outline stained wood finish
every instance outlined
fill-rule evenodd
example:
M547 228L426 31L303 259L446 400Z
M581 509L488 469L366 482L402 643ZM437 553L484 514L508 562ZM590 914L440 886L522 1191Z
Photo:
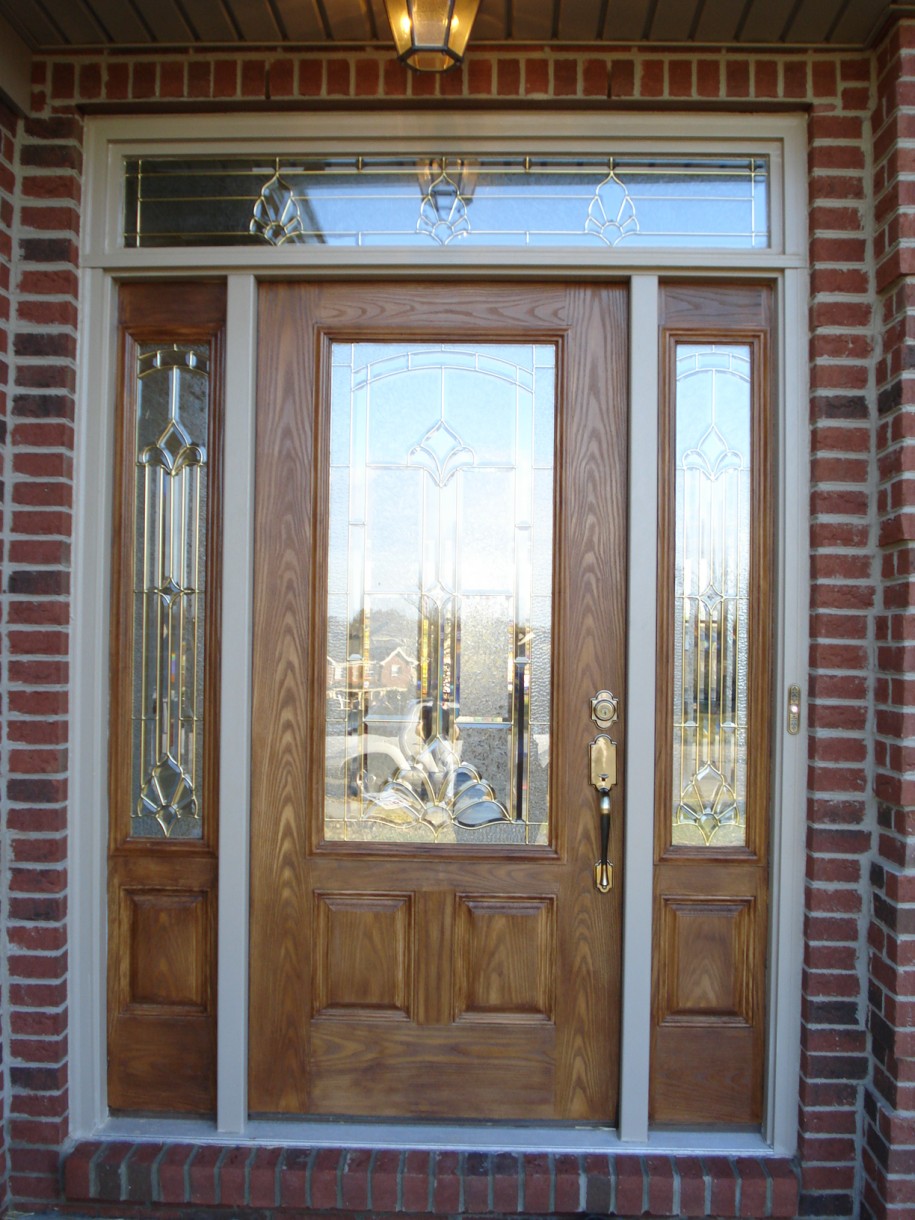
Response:
M772 593L773 519L772 508L773 294L769 285L676 283L661 287L661 343L662 385L659 468L660 508L658 627L659 678L657 735L658 753L654 888L653 1012L651 1056L650 1113L653 1121L671 1123L759 1124L762 1118L765 1034L766 954L768 911L773 601ZM674 538L674 478L673 437L676 342L749 344L753 361L750 584L747 827L747 848L689 848L671 846Z
M215 1108L216 1006L216 905L218 802L217 773L219 666L219 592L223 335L226 293L222 282L125 284L119 295L120 368L116 454L117 483L112 586L111 697L109 772L108 1100L112 1110L207 1114ZM129 660L134 654L133 614L136 363L138 345L151 342L208 343L211 348L208 507L206 662L204 703L205 747L202 782L203 840L131 839L131 674Z
M588 784L589 698L606 685L624 700L626 481L627 292L622 286L472 285L347 284L326 286L267 283L260 290L255 560L249 1098L252 1112L612 1120L616 1113L621 872L610 896L598 895L592 883L599 836L596 797ZM328 488L327 393L330 343L389 339L557 342L559 361L556 503L551 847L514 850L322 843L325 557ZM610 851L621 861L622 826L616 817ZM615 735L625 749L625 724Z

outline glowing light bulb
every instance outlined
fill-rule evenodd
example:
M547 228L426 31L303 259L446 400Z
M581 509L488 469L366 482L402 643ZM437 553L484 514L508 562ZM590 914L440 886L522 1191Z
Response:
M409 16L404 15L401 20L401 29L405 35L409 35L411 31L412 25Z

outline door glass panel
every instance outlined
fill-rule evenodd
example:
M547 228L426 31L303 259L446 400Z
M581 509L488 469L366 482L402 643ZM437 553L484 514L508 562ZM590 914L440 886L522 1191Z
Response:
M751 372L750 347L743 345L677 345L675 424L676 446L676 550L675 567L673 757L674 766L672 843L684 846L734 847L746 844L747 688L750 549L750 476Z
M209 348L205 345L140 345L137 372L133 695L133 797L131 837L201 838L202 832L200 797L203 737L204 627L207 462L206 447L209 412Z
M552 344L334 343L332 349L326 687L325 839L332 841L537 844L548 841L547 778L549 743L555 349Z

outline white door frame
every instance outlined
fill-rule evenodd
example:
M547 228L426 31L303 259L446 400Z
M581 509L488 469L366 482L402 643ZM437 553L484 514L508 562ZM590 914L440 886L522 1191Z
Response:
M75 487L71 732L71 1133L250 1141L478 1147L491 1128L399 1125L248 1121L246 1100L247 984L247 947L254 459L254 394L257 277L467 274L629 278L631 342L657 348L659 279L681 275L765 277L778 285L779 450L776 534L778 609L774 752L766 1119L762 1136L649 1131L648 1118L653 800L645 779L654 775L658 360L631 359L630 502L630 561L628 668L646 697L628 700L623 936L620 1117L617 1129L499 1128L499 1148L609 1151L615 1148L793 1153L796 1147L803 911L806 733L788 737L782 713L790 683L807 687L809 446L807 416L806 130L804 116L567 114L538 115L457 113L195 116L193 141L183 139L186 117L142 117L87 120ZM111 480L103 475L112 468L117 279L133 275L180 275L225 274L228 280L225 476L223 583L222 643L233 660L233 680L221 694L217 1122L109 1119L105 1100L107 756ZM603 250L443 250L409 258L395 249L322 247L125 250L118 241L123 154L236 150L248 143L259 148L412 149L418 140L440 152L562 148L690 152L766 150L771 166L771 247L763 251Z

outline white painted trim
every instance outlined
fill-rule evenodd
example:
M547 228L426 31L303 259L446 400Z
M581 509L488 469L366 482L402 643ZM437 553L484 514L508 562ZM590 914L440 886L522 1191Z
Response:
M515 251L404 261L404 251L295 251L284 261L262 251L117 251L107 241L119 216L119 184L112 181L110 140L179 145L187 116L88 119L84 262L111 271L164 275L196 270L230 272L228 334L226 548L223 641L241 668L222 689L221 789L223 814L220 890L218 1122L193 1124L108 1120L105 1097L105 807L111 487L88 472L111 467L114 391L114 284L100 269L83 271L76 475L72 735L71 1135L188 1134L188 1138L297 1143L350 1143L469 1147L481 1140L472 1127L345 1124L246 1122L245 1110L247 865L250 716L250 575L252 558L253 406L256 294L253 273L349 276L408 273L424 266L443 276L464 271L602 278L632 271L632 332L645 335L651 359L632 360L632 496L629 552L640 557L630 593L629 685L647 682L654 665L655 561L646 555L646 522L656 517L657 298L658 274L687 270L707 276L742 274L782 277L780 464L779 672L775 716L782 715L786 683L806 680L807 582L806 233L806 135L802 116L702 116L702 132L744 150L754 141L781 150L773 170L773 233L783 233L783 252L642 252L623 261L565 254ZM773 870L767 1116L765 1135L650 1132L647 1126L647 1049L650 1015L651 841L632 833L644 818L651 827L653 802L643 777L653 774L654 711L629 704L625 868L620 1130L536 1128L498 1128L500 1146L594 1150L793 1152L795 1147L801 978L806 738L778 739L773 804ZM210 152L241 139L302 144L303 132L336 148L346 138L361 151L386 140L400 147L420 123L423 137L441 150L443 138L516 150L526 141L542 150L548 140L586 150L589 141L648 143L708 151L709 145L696 138L696 115L483 115L473 112L471 137L463 114L195 116L194 131ZM647 532L654 553L656 528Z
M247 1121L247 1073L249 836L253 609L256 322L256 284L253 276L234 274L228 278L224 443L223 551L219 837L223 848L219 852L217 1055L217 1128L220 1133L241 1133Z
M99 271L85 271L81 276L78 401L74 470L75 497L72 578L70 746L70 920L69 959L70 1051L69 1061L70 1125L72 1135L88 1135L106 1112L106 964L107 928L106 879L109 676L109 638L112 487L104 472L112 471L116 358L114 345L115 287L109 277Z
M807 329L808 275L804 272L785 272L779 296L780 372L778 388L782 406L779 431L783 439L778 452L776 530L778 565L777 665L773 709L773 767L771 834L770 931L766 1131L774 1148L793 1155L797 1144L797 1085L800 1067L801 999L805 858L809 617L809 493L810 485ZM795 737L786 733L787 688L796 682L802 689L802 713L800 731Z
M623 988L622 992L619 1137L626 1142L644 1143L648 1137L648 1097L651 1003L651 970L644 967L651 962L654 793L646 790L646 778L655 774L656 608L657 596L658 448L658 276L635 276L630 283L630 423L629 560L625 788L628 795L625 813L623 889ZM637 692L651 691L652 698L635 697ZM645 358L637 357L644 342Z
M745 1131L652 1131L645 1140L624 1143L611 1128L576 1124L552 1125L545 1124L380 1122L365 1120L304 1120L279 1118L252 1120L233 1144L317 1148L380 1148L468 1151L503 1151L590 1154L685 1154L777 1156L761 1135ZM225 1136L204 1120L118 1118L108 1120L96 1131L96 1137L130 1141L170 1141L186 1143L225 1144Z

